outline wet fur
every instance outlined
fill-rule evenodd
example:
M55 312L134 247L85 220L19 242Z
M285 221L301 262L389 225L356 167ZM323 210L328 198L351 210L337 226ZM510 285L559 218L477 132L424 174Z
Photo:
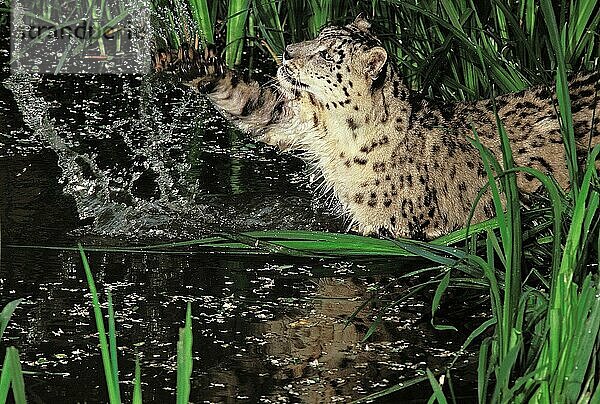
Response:
M236 72L225 69L219 59L209 52L201 56L193 50L159 53L156 60L157 70L172 71L189 80L190 85L206 95L220 111L239 127L261 141L284 150L302 150L304 159L312 163L322 175L324 190L332 194L352 223L362 234L381 234L390 236L430 239L464 226L477 193L488 182L479 153L469 140L473 135L472 126L476 129L482 143L501 160L499 140L491 100L468 103L436 104L420 97L407 88L388 60L379 40L369 33L368 21L359 19L346 27L326 27L316 39L292 45L287 48L275 82L266 86L240 79ZM569 179L553 94L545 87L534 87L522 92L498 97L495 102L508 135L517 165L533 167L552 175L563 188L567 188ZM580 75L570 83L575 132L582 161L589 144L600 144L600 105L598 97L600 74ZM490 195L485 195L475 212L474 223L494 216ZM518 184L524 194L533 192L540 184L532 176L519 175Z

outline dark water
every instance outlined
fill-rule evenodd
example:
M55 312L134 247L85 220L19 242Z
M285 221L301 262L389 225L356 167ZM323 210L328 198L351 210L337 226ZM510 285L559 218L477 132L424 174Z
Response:
M94 402L107 400L87 285L77 252L66 249L42 250L39 246L72 247L79 241L86 245L107 246L157 243L170 240L188 240L223 231L302 229L345 231L345 224L328 204L309 190L310 175L300 160L258 144L230 128L203 99L159 78L126 76L10 76L4 68L0 90L0 212L1 216L0 307L12 299L24 298L6 332L3 344L19 347L23 365L28 396L31 402ZM360 342L378 311L394 293L407 289L410 281L393 281L392 276L413 269L411 262L347 262L189 253L180 255L89 252L89 259L100 291L112 291L117 321L122 396L131 399L135 351L140 351L145 402L174 402L176 342L187 302L192 302L194 338L193 402L347 402L423 373L425 368L439 369L451 361L465 334L434 332L428 318L430 295L417 297L387 312L382 326L367 343ZM388 285L388 294L371 304L346 328L344 322L379 286ZM427 385L388 398L390 402L421 400L430 395ZM456 380L468 397L472 385Z

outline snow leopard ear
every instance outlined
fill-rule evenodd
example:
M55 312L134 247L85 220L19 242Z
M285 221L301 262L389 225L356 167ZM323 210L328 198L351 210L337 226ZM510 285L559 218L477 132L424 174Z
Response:
M374 80L379 74L383 68L387 60L387 52L383 47L377 46L370 49L366 52L365 67L365 73L369 76Z
M352 24L357 27L360 31L367 32L370 30L371 26L370 22L367 19L364 14L365 13L359 13Z

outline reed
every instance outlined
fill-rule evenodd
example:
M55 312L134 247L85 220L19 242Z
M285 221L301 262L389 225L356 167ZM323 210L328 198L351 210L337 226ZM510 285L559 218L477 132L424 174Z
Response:
M100 305L98 295L92 273L83 247L79 245L78 247L91 295L93 309L100 342L100 348L110 404L121 402L119 384L116 335L116 327L111 293L107 292L108 316L108 337L105 330L104 319ZM191 304L187 303L186 318L184 327L180 329L179 341L177 345L177 403L187 403L189 399L193 364L192 347L193 340L191 318ZM133 394L133 403L142 403L141 373L139 361L139 355L136 354L134 387ZM0 394L2 386L0 381Z

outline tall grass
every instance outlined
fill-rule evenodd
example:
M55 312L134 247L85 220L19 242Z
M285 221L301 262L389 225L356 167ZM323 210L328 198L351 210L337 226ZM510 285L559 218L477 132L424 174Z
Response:
M159 0L153 0L154 11L159 21L155 24L158 30L157 40L160 47L176 46L182 41L189 41L181 31L182 26L195 26L199 37L212 37L217 40L217 33L224 30L227 38L220 48L225 50L226 61L232 66L243 61L239 57L240 47L251 51L250 44L257 43L267 58L271 56L270 49L280 54L286 43L302 41L314 37L323 26L333 23L346 24L360 13L370 17L374 30L383 40L390 55L394 55L408 83L414 87L448 99L472 99L492 95L494 86L499 92L518 91L533 83L548 82L548 70L553 68L553 58L550 52L552 39L546 27L542 9L536 0L478 2L459 0L392 0L352 2L345 0L324 1L318 0L262 1L212 1L188 0L191 13ZM592 69L594 60L600 55L598 32L600 16L598 2L587 0L565 3L558 26L568 25L565 40L564 58L567 67ZM480 63L480 54L488 66L489 75L485 74ZM176 33L180 39L174 39L172 33Z

